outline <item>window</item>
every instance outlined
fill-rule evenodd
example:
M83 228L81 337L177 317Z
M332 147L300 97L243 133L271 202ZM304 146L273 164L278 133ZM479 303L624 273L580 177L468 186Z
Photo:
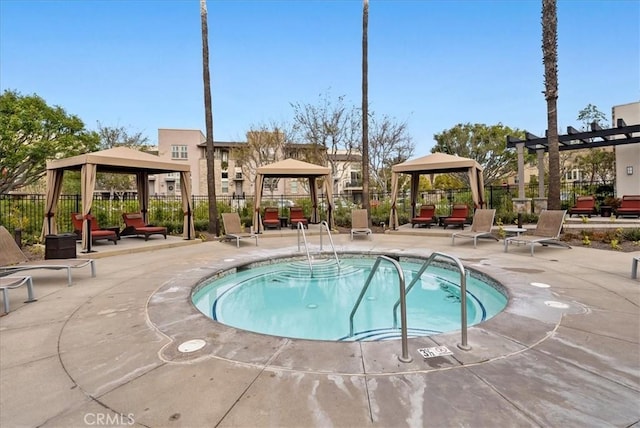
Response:
M290 184L291 193L293 194L297 194L298 192L298 181L295 179L291 181Z
M171 158L174 159L188 159L187 150L187 146L185 145L172 145L171 148Z
M226 150L222 150L221 153L221 161L224 162L228 162L229 158L229 152Z
M229 191L229 186L228 171L223 171L222 174L221 185L221 189L222 193L228 193Z

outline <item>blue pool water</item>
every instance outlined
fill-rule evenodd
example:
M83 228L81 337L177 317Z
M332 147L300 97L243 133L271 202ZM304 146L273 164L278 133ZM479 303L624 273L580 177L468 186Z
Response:
M204 314L226 325L255 332L284 337L318 340L382 340L400 338L400 330L393 328L393 307L399 298L399 283L397 271L390 263L382 261L354 318L354 335L350 337L350 314L374 263L375 258L347 258L342 260L339 270L334 260L315 262L312 277L307 260L280 262L238 271L214 280L199 288L193 296L194 305ZM431 265L407 295L407 323L410 337L429 335L461 329L459 272ZM467 317L469 326L482 322L500 312L506 305L507 297L480 275L467 274ZM421 262L401 262L407 287L420 269ZM396 320L399 328L400 317L398 307Z

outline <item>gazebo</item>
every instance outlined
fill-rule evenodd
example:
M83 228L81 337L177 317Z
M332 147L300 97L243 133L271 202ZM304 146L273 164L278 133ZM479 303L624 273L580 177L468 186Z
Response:
M264 178L305 178L309 180L309 186L312 203L312 208L311 223L319 223L318 202L318 198L316 184L318 178L325 177L324 188L328 203L328 223L331 228L332 224L332 208L333 200L332 196L331 177L331 168L325 167L293 159L286 159L281 161L260 167L257 170L255 185L255 197L253 221L254 230L258 233L262 232L263 226L260 220L260 211L263 188Z
M61 192L63 175L65 170L81 171L81 185L82 213L85 217L91 212L97 172L129 174L136 175L137 191L140 210L145 222L149 221L147 214L149 204L148 175L173 172L180 172L180 178L182 201L182 206L184 214L184 231L183 236L187 239L193 239L195 235L190 197L191 193L191 181L189 165L163 160L151 154L125 147L116 147L110 149L47 162L47 185L45 215L42 236L58 233L55 218L58 200ZM83 225L83 236L82 247L84 251L88 250L90 244L88 240L88 222L85 218Z
M435 153L426 156L406 161L402 163L392 166L392 190L391 211L389 223L390 228L395 230L398 225L398 218L396 205L398 193L398 181L400 173L410 174L411 178L410 188L411 190L411 201L412 217L415 217L416 203L418 195L419 177L423 174L444 173L465 172L468 174L470 186L475 207L481 208L485 205L484 196L484 179L482 173L483 169L481 165L473 159L455 156L444 153Z

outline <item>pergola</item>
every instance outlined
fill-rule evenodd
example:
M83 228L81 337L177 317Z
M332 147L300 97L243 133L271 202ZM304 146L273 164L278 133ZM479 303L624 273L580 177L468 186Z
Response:
M597 123L591 123L591 131L579 131L571 126L567 127L567 133L559 136L559 151L604 147L636 143L640 142L640 137L636 134L640 132L640 124L627 126L623 119L618 119L615 128L602 129ZM540 197L544 196L544 164L543 159L544 153L548 152L549 146L547 136L541 138L526 131L524 140L516 139L507 135L507 148L516 148L518 160L518 196L521 200L525 197L524 180L524 149L537 154L538 165L539 185L538 193Z
M392 166L392 191L391 210L389 224L390 228L395 230L398 225L398 218L396 205L397 199L399 173L410 174L411 178L410 189L411 187L411 203L412 217L416 216L416 204L417 200L420 175L424 174L443 173L453 173L460 172L468 174L470 186L475 207L481 208L485 205L484 196L484 186L483 169L481 165L473 159L456 156L444 153L436 153L407 161Z
M329 226L332 227L332 204L333 204L331 180L331 168L317 165L293 159L286 159L281 161L260 167L257 170L255 185L255 199L253 221L254 229L258 234L263 230L263 226L260 220L260 207L263 191L264 178L305 178L309 180L309 186L312 203L312 208L311 223L319 223L318 202L318 198L316 184L317 178L325 177L324 187L327 198L328 222Z
M86 217L91 211L96 180L97 172L128 174L136 175L137 191L140 210L146 224L148 220L147 214L149 203L148 175L173 172L180 172L180 178L184 223L183 236L187 239L193 239L195 233L191 203L191 182L189 165L162 160L156 156L126 147L118 147L105 150L47 162L47 188L45 214L42 235L57 234L57 226L55 220L58 200L61 192L63 175L65 170L81 171L81 183L82 215ZM83 232L82 249L87 251L90 244L88 237L88 221L85 217L83 224Z

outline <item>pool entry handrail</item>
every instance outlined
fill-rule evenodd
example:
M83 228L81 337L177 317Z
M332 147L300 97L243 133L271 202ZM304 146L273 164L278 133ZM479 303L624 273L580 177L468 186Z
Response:
M304 229L304 225L301 221L297 223L298 245L298 251L301 251L300 244L301 242L300 237L302 232L302 236L305 248L311 274L313 274L313 267L308 247L305 233Z
M340 268L340 262L337 254L329 227L328 222L323 220L320 224L320 251L324 250L323 249L323 243L322 239L323 233L323 229L326 229L334 256L339 270Z
M388 256L381 255L377 257L369 275L353 308L350 315L350 332L349 337L354 336L354 325L353 318L378 268L382 261L387 261L392 263L398 273L400 293L401 319L402 355L398 356L399 361L406 363L411 362L412 360L408 353L408 338L407 327L405 282L404 273L398 261Z
M467 342L467 317L466 294L466 272L464 267L460 260L454 256L439 252L433 252L429 258L427 259L413 279L407 287L405 293L409 293L413 287L421 277L424 272L437 257L445 258L454 262L460 273L460 291L461 313L461 343L457 345L461 349L467 351L471 349ZM400 298L395 304L393 308L393 329L397 328L397 307L402 303Z

